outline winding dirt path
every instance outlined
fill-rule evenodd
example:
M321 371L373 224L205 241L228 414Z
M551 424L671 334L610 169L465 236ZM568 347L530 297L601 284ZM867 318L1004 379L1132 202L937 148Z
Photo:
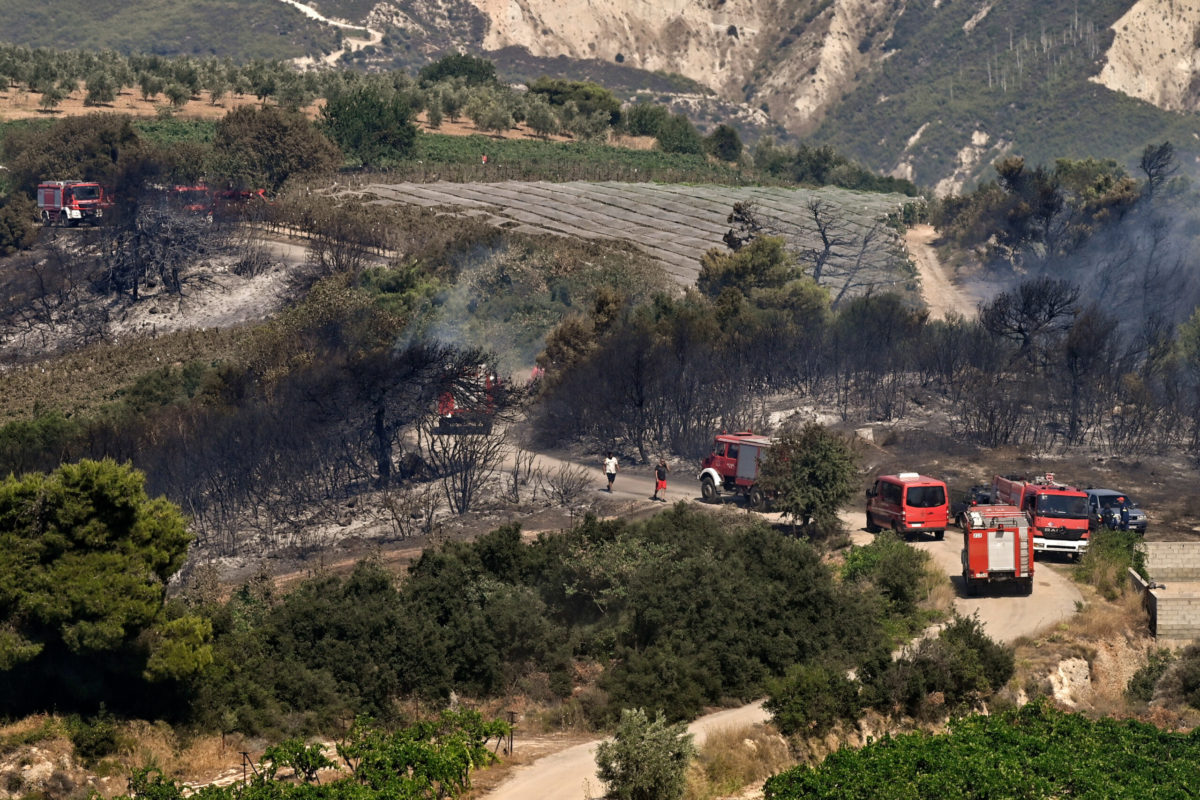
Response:
M951 282L932 245L937 233L933 226L920 223L909 228L905 236L906 246L916 265L921 279L921 293L933 320L943 319L952 311L968 318L973 318L977 310L975 304Z
M357 31L364 30L368 33L366 38L346 36L343 41L353 51L357 51L366 46L378 44L382 39L383 33L363 25L357 25L343 20L339 20L326 17L312 7L297 0L279 0L295 8L309 18L330 26L346 30L352 30ZM322 58L324 64L333 65L340 59L343 51L338 50Z
M1083 596L1068 578L1040 563L1036 569L1034 594L1031 598L998 591L975 597L967 596L960 573L961 532L950 528L942 542L929 538L911 545L928 553L937 565L946 572L955 590L955 609L962 616L977 616L989 634L998 641L1011 642L1019 637L1032 635L1071 616ZM518 768L508 780L484 796L484 800L592 800L603 796L603 787L596 775L595 752L600 739L575 746L537 760L530 765ZM740 728L767 721L768 715L759 702L701 717L688 727L700 745L708 733L721 728ZM698 484L681 464L672 499L687 499L700 502ZM613 493L636 497L651 490L650 478L619 473L618 482L626 484ZM842 515L856 545L867 545L874 537L861 528L863 514L856 511L845 511ZM602 484L604 478L600 469L588 467Z

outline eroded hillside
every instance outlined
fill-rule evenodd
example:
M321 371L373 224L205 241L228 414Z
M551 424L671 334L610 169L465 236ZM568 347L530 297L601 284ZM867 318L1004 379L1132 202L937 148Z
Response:
M880 48L904 3L891 0L725 0L718 2L623 3L612 0L470 0L490 21L483 47L491 50L518 45L537 55L610 60L647 70L675 72L703 83L727 98L768 105L772 114L794 131L812 130L831 103L836 103L853 83L857 74L878 59Z
M1200 27L1200 2L1178 2L1174 0L1139 0L1112 27L1115 35L1104 66L1096 81L1109 88L1146 101L1164 109L1182 111L1196 111L1200 106L1200 60L1196 46L1197 31Z

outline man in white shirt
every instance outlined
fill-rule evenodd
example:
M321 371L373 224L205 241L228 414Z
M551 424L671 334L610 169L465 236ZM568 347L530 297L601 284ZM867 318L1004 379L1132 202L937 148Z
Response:
M618 460L611 451L608 451L606 458L604 460L604 469L607 479L607 491L611 494L613 485L618 469Z

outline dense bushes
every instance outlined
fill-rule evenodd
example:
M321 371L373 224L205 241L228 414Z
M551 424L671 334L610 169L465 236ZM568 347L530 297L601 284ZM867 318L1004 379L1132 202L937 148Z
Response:
M249 584L221 605L208 607L214 622L214 664L190 683L194 718L212 727L229 715L239 730L302 730L349 712L367 712L388 718L398 696L445 697L451 692L482 696L518 691L549 701L559 697L596 724L614 722L621 708L662 709L671 720L690 717L706 705L759 696L769 678L782 675L796 663L827 659L854 664L884 645L882 604L871 591L837 585L813 548L755 523L730 527L709 514L682 505L643 523L601 522L591 517L574 529L525 544L515 526L501 528L475 541L426 550L399 586L376 562L363 562L349 578L317 577L286 596L276 596L265 583ZM596 704L570 699L576 662L604 666Z
M957 617L933 638L922 638L894 659L885 647L876 650L858 668L856 677L848 677L846 663L831 660L797 665L783 679L772 682L766 706L780 730L786 734L821 735L839 721L853 722L867 706L887 715L904 715L924 720L934 720L975 708L1007 683L1015 668L1011 650L994 642L984 632L977 619Z
M1075 574L1076 579L1093 586L1107 599L1112 600L1119 596L1128 583L1127 572L1132 568L1144 578L1148 578L1145 565L1146 557L1142 542L1143 537L1136 532L1101 528L1091 533L1087 551L1082 558L1079 570Z

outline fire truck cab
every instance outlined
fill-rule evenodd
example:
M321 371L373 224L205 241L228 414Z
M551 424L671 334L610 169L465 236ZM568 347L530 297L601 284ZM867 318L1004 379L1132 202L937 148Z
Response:
M72 181L47 181L39 184L37 188L37 203L43 224L64 227L74 226L83 221L94 225L99 223L104 213L104 208L111 206L101 186L95 182Z
M1069 485L1056 481L1052 472L1030 479L1019 476L993 476L993 495L996 502L1017 506L1026 513L1034 529L1034 549L1038 552L1065 552L1077 559L1087 550L1089 536L1088 498L1084 492Z
M702 460L698 479L701 485L701 495L706 502L717 502L723 492L748 496L751 507L757 510L766 510L768 499L764 491L757 485L760 463L772 443L770 437L744 432L717 434L710 454Z
M964 585L968 595L975 595L983 585L998 582L1017 582L1027 595L1032 593L1034 568L1034 531L1025 513L1015 505L977 505L966 510L963 515L963 547L961 555Z

